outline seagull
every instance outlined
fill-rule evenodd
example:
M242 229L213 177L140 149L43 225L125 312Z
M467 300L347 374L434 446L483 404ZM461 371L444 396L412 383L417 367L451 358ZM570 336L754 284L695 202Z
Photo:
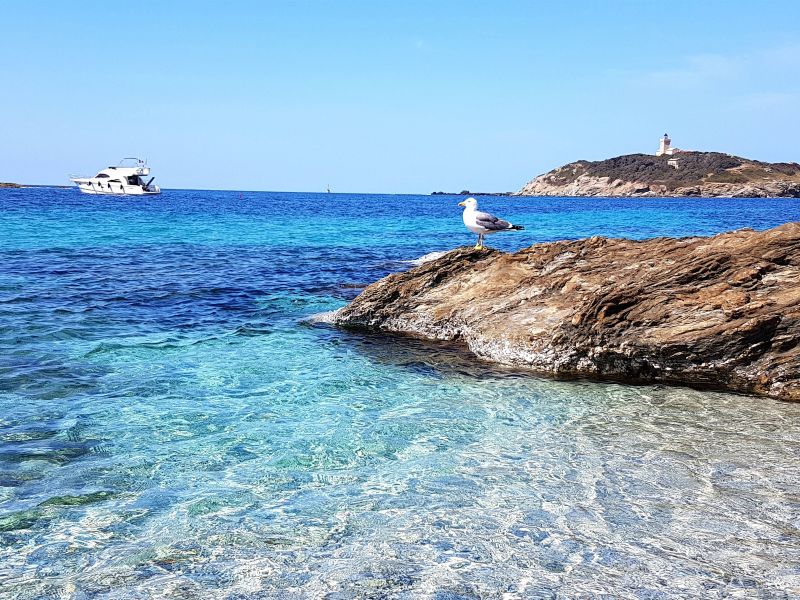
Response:
M520 225L514 225L489 213L483 212L477 210L477 200L471 197L457 204L464 207L463 216L463 222L468 229L479 236L475 249L484 249L483 240L484 236L502 231L513 230L522 230L525 228Z

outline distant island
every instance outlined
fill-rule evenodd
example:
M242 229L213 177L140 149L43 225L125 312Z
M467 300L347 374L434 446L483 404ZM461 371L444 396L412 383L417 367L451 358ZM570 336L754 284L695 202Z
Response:
M530 181L515 195L526 196L564 196L637 197L655 196L662 197L800 197L800 163L768 163L717 152L686 151L671 147L669 138L665 133L656 155L630 154L599 161L580 160L557 168Z
M0 182L0 188L19 188L23 187L20 184L7 182Z
M511 192L472 192L469 190L463 190L457 193L453 192L449 192L437 191L431 193L430 195L452 195L475 196L510 196L514 194Z

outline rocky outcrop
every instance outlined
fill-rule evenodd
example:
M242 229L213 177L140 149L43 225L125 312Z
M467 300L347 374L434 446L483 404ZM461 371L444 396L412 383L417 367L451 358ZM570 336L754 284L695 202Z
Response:
M0 182L0 188L21 188L22 186L18 184L14 183L6 182Z
M766 395L800 401L800 223L791 223L765 232L742 230L706 238L659 238L643 241L594 237L589 239L538 244L512 254L463 247L407 272L393 274L367 287L352 303L339 311L332 320L336 325L411 335L436 340L462 341L479 358L562 377L584 377L640 383L662 382Z
M628 182L617 179L611 181L609 177L596 177L584 175L564 186L556 185L549 182L542 176L530 182L517 195L575 197L586 196L609 197L730 197L753 198L786 197L800 197L800 183L778 181L759 183L733 184L727 183L706 183L669 189L666 185L658 183Z
M641 196L680 197L689 196L712 197L800 197L800 166L796 163L766 163L720 153L702 152L683 152L672 156L626 155L602 161L579 161L565 165L535 178L519 191L517 195L548 196L589 196L608 197Z

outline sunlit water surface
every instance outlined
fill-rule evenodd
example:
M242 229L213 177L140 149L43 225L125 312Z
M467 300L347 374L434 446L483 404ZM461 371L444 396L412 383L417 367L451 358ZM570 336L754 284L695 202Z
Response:
M456 197L167 191L158 198L96 198L61 189L0 190L0 597L9 598L585 598L800 598L800 405L735 395L674 388L549 381L477 363L458 349L343 332L303 323L307 316L340 307L364 285L422 255L473 241L462 228ZM800 200L596 200L486 198L483 206L528 226L526 231L489 240L507 250L542 241L599 234L631 237L706 234L747 226L761 229L800 218Z

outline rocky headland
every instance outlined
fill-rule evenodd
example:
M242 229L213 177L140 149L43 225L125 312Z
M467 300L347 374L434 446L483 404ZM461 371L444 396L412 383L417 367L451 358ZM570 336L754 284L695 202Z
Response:
M393 274L367 287L353 302L333 315L333 323L346 328L365 329L463 343L479 358L558 377L674 384L744 392L800 402L800 222L765 231L740 230L711 237L659 238L641 241L600 237L538 244L511 254L489 249L460 248L406 272Z
M19 184L7 182L0 182L0 188L20 188L23 187Z
M517 194L535 196L597 196L602 197L641 196L676 197L800 197L800 163L767 163L715 152L698 152L682 151L672 155L657 156L642 154L631 154L600 161L575 161L537 177L524 186Z

